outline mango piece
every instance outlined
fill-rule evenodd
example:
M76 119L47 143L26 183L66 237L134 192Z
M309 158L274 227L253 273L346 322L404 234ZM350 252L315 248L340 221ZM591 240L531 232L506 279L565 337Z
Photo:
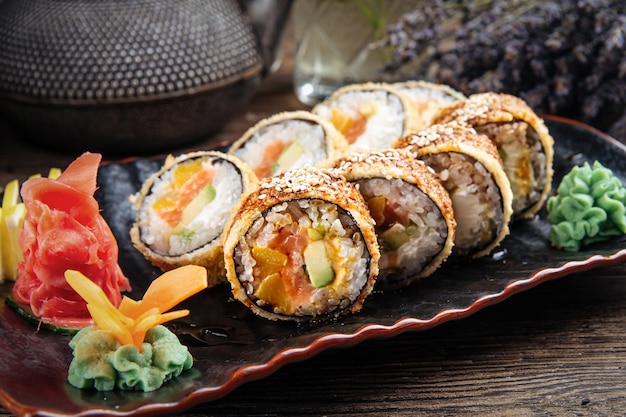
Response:
M278 309L285 314L293 314L294 311L294 307L289 296L287 289L280 274L281 273L273 273L262 280L255 293L257 298Z
M172 191L168 191L170 192L166 192L162 195L153 203L152 208L153 210L158 211L173 210L177 205L178 201L177 197L177 193Z
M202 163L200 159L196 159L196 160L178 165L173 172L173 177L172 184L175 189L179 190L191 177L202 169Z
M280 272L281 269L287 264L288 256L280 251L266 247L253 246L252 251L252 255L255 259L257 263L255 267L255 276L262 279L269 276Z
M368 206L371 215L374 220L376 225L379 226L383 224L385 219L384 211L386 204L386 197L382 196L372 196L367 199L366 202Z
M346 132L352 123L352 118L346 113L334 107L331 112L330 122L342 133Z
M332 282L335 277L334 271L332 267L332 263L327 254L325 240L315 240L309 242L303 253L304 260L309 278L312 284L317 288L325 286Z

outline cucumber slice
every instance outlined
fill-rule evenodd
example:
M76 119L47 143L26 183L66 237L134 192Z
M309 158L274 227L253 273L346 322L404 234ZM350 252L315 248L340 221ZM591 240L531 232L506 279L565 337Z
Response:
M39 329L45 329L61 335L74 335L81 329L61 326L43 322L36 316L28 306L25 306L16 302L10 294L5 300L8 307L14 311L28 322L34 325Z

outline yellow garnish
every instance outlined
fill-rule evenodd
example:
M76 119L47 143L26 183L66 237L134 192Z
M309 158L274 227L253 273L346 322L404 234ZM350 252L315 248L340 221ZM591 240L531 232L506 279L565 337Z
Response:
M8 183L5 187L4 192L2 203L2 207L5 208L13 206L19 203L19 183L16 178Z
M95 325L101 329L110 331L122 345L133 344L141 351L146 332L153 327L189 314L188 310L167 311L184 300L206 288L208 284L206 269L200 266L188 265L166 272L153 281L141 300L137 301L125 296L117 309L106 296L103 290L80 272L68 269L65 273L66 282L87 302L87 307L94 321Z
M22 202L12 206L2 208L2 219L0 223L0 228L2 255L3 273L0 282L5 278L13 281L17 279L18 273L17 266L23 259L23 253L19 243L19 236L26 214L26 208Z
M11 181L5 186L0 211L0 283L4 282L5 279L16 280L18 276L17 266L23 259L23 253L18 240L26 214L26 208L20 197L20 182L16 179ZM61 170L57 168L52 168L49 173L49 177L55 179L60 175ZM34 174L30 178L42 177L40 174Z
M55 179L56 179L61 175L62 171L60 168L54 168L54 167L50 169L48 174L48 178Z
M20 202L19 193L19 183L16 179L6 184L2 201L2 214L0 217L0 254L1 258L0 279L0 284L5 279L15 280L18 274L17 269L17 265L22 261L23 257L22 251L19 245L18 238L22 227L26 212L24 204Z
M1 233L1 230L0 233L0 282L1 284L4 280L5 272L4 274L3 258L2 254L3 252L2 248L4 244ZM0 224L1 226L4 222L3 217L3 211L1 205L0 207Z

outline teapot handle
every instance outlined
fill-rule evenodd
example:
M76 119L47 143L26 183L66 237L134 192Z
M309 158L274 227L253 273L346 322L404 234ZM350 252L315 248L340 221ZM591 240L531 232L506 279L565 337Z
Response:
M242 8L249 18L254 31L257 37L260 47L264 64L263 75L270 73L276 69L281 61L277 59L283 34L289 15L293 0L238 0Z

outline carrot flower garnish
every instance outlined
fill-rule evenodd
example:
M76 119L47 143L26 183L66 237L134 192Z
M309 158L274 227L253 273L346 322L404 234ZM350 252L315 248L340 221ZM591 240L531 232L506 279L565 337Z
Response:
M180 318L188 315L190 311L185 309L173 311L168 311L186 299L206 288L208 284L206 269L200 266L188 265L164 273L153 281L141 300L136 301L124 295L118 308L111 303L102 289L87 277L77 270L67 270L64 275L67 282L87 303L87 308L97 327L102 330L110 331L121 345L135 345L141 352L145 336L148 330L166 322Z

